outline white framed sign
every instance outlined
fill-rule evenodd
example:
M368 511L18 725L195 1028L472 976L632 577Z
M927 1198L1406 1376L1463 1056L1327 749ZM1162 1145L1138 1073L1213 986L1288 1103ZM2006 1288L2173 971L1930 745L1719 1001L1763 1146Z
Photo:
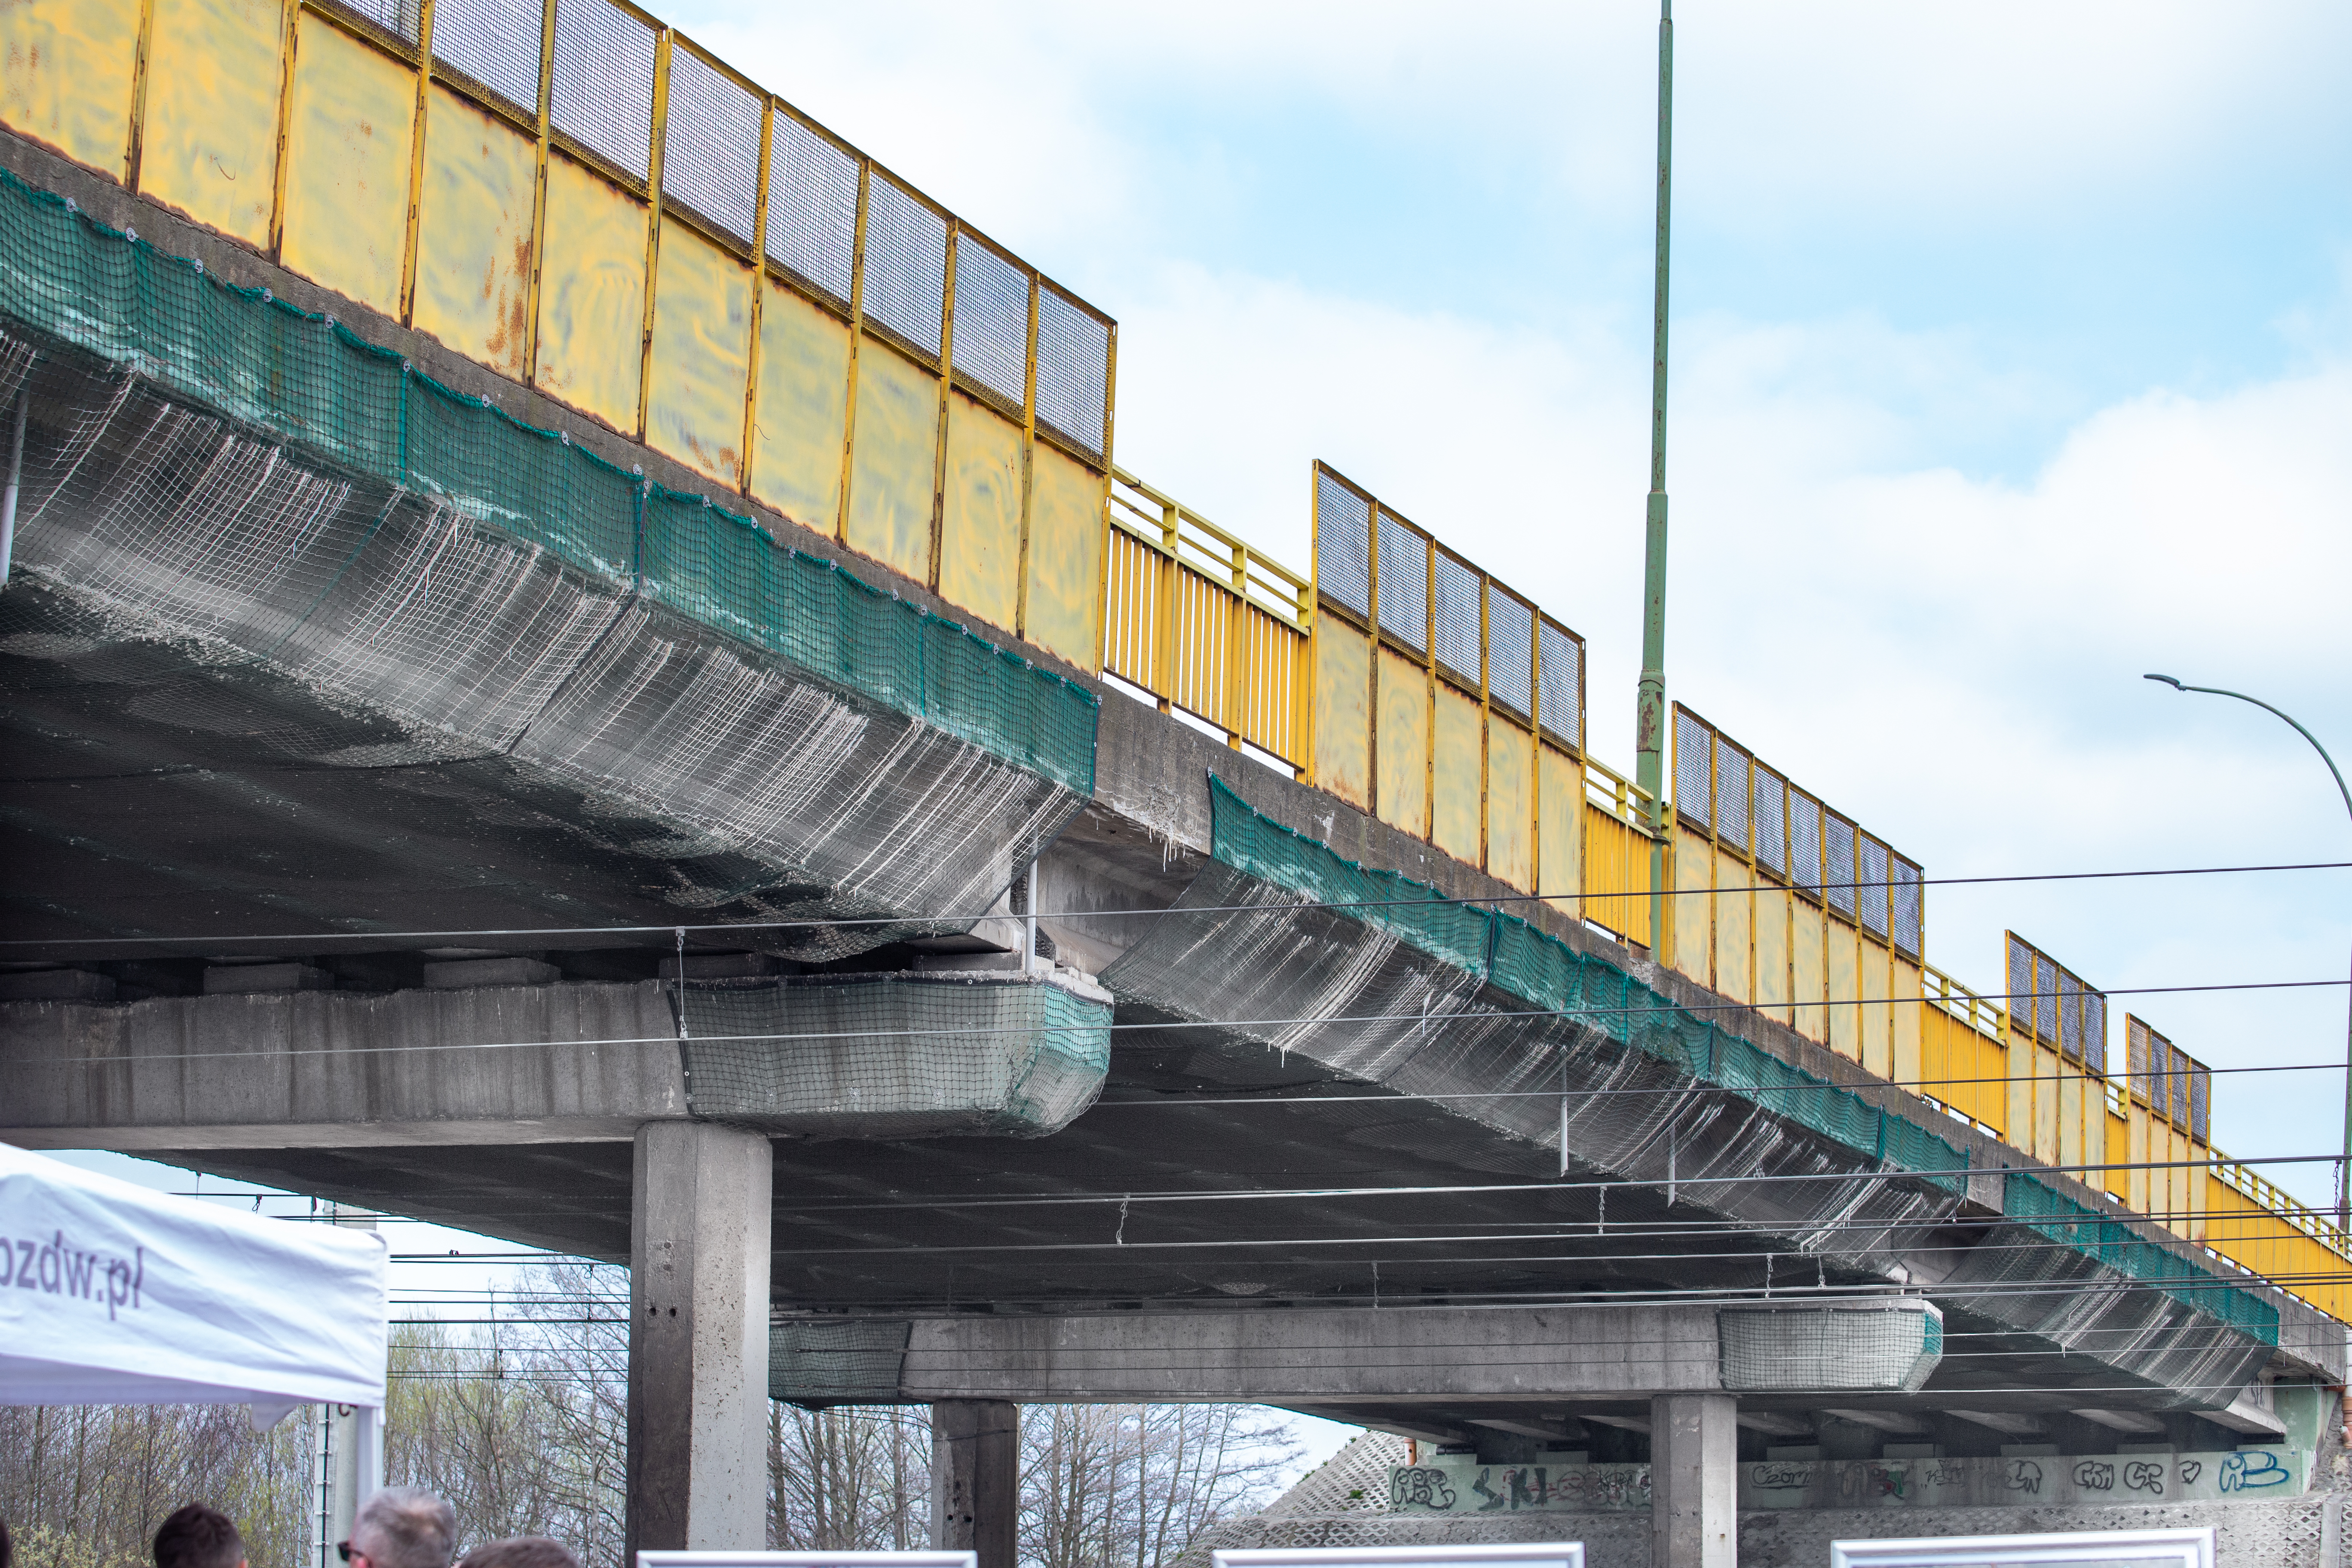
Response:
M976 1553L969 1551L641 1551L635 1554L638 1568L977 1568Z
M1832 1547L1831 1568L2214 1568L2214 1533L2209 1528L2070 1532L2017 1535L1837 1542Z
M1215 1550L1213 1553L1214 1568L1585 1568L1583 1543L1561 1542L1535 1543L1391 1546L1381 1547Z

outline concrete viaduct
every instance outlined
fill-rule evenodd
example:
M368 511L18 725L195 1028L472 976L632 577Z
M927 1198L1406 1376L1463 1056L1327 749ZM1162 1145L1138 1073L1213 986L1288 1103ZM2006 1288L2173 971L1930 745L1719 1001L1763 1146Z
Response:
M36 137L0 132L0 403L22 413L13 571L0 602L8 966L0 987L0 1138L35 1148L110 1148L632 1266L629 1533L640 1548L756 1544L764 1513L764 1399L930 1405L939 1540L1012 1568L1013 1407L1031 1402L1253 1400L1390 1430L1463 1461L1647 1464L1658 1565L1729 1563L1741 1464L1783 1449L1921 1446L1956 1458L2280 1445L2323 1465L2346 1356L2337 1321L1791 1027L1404 829L1211 736L906 574L421 331ZM515 500L519 458L560 446L570 498L608 479L630 524L607 541ZM428 376L457 463L391 479L367 452L378 381L413 452ZM159 348L170 310L217 337L217 356ZM557 435L509 451L506 426Z

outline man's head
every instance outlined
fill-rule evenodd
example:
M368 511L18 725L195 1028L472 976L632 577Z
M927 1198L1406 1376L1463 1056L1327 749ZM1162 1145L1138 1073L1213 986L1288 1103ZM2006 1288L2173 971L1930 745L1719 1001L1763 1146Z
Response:
M360 1506L350 1538L348 1557L354 1568L450 1568L456 1531L455 1516L448 1504L428 1490L417 1488L390 1488L375 1492Z
M236 1524L224 1514L203 1504L190 1503L170 1514L158 1530L152 1545L155 1568L244 1568L245 1549Z
M583 1568L577 1557L559 1542L544 1537L519 1537L496 1541L477 1548L462 1561L458 1568Z

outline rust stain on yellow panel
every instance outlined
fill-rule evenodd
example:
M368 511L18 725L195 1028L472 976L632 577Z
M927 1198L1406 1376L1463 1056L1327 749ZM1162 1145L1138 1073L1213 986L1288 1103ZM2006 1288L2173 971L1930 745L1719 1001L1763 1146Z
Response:
M1818 907L1803 900L1793 900L1790 920L1790 961L1792 1000L1792 1027L1806 1037L1825 1045L1829 1038L1829 1010L1820 1003L1826 989L1826 950L1823 917Z
M1585 805L1580 764L1549 746L1538 748L1538 891L1568 896L1551 899L1551 905L1574 918L1591 908L1601 923L1614 931L1624 931L1632 906L1638 902L1646 910L1646 900L1619 900L1588 906L1579 895L1586 888L1583 836Z
M1108 480L1040 441L1034 446L1030 524L1029 574L1025 627L1027 637L1090 672L1098 668L1101 632L1099 616L1104 571L1102 552Z
M1789 923L1793 899L1787 891L1777 888L1759 890L1754 896L1755 1003L1769 1016L1785 1024L1790 1021L1790 973Z
M1752 1001L1752 895L1745 890L1754 880L1748 866L1718 849L1714 861L1715 893L1712 899L1716 938L1715 988L1738 1003Z
M1320 617L1316 627L1315 784L1361 809L1370 809L1370 638L1335 617Z
M1890 958L1888 995L1895 999L1890 1006L1889 1020L1892 1037L1892 1076L1895 1081L1907 1085L1918 1082L1922 1076L1921 1044L1921 1016L1926 1008L1925 1002L1911 999L1924 997L1924 984L1920 967L1897 954Z
M1528 732L1497 716L1488 716L1487 759L1486 870L1523 893L1536 891L1532 809L1535 798L1534 739Z
M845 542L919 583L928 583L938 433L938 379L870 337L860 349L849 514Z
M1828 1045L1838 1054L1860 1061L1860 1010L1853 1005L1859 998L1857 938L1853 929L1835 920L1829 920L1824 931L1829 1035Z
M268 242L274 193L284 6L276 0L153 0L140 179L141 193L178 208L197 221L258 247Z
M404 246L415 86L414 72L307 11L302 14L289 113L282 258L288 268L387 314L398 314Z
M1474 866L1480 864L1481 782L1481 715L1478 704L1441 682L1436 691L1433 765L1433 843L1455 858Z
M1716 987L1712 860L1714 852L1711 841L1677 827L1674 831L1669 885L1674 894L1668 901L1668 964L1705 986Z
M950 394L946 480L943 509L940 591L942 596L1000 627L1012 628L1017 614L1022 471L1022 430L961 392Z
M449 347L519 380L525 374L528 342L528 294L536 179L535 143L454 93L436 86L431 89L422 182L414 324Z
M1379 816L1384 821L1419 837L1429 833L1428 765L1430 690L1428 672L1382 647L1378 654L1378 703L1377 755Z
M642 369L641 353L647 216L645 205L569 159L551 154L548 160L543 258L541 277L536 383L544 390L626 434L635 432Z
M743 423L750 370L750 336L752 272L699 235L675 221L665 219L658 257L646 431L647 443L731 487L740 482Z
M1888 950L1874 942L1863 941L1858 949L1858 991L1864 1000L1860 1009L1860 1060L1866 1069L1885 1079L1893 1077L1893 1052L1890 1025Z
M140 9L137 0L15 0L0 6L0 121L119 180L124 172Z
M751 468L752 493L797 523L830 537L837 529L847 392L848 331L846 325L788 289L768 280L761 313L760 370Z

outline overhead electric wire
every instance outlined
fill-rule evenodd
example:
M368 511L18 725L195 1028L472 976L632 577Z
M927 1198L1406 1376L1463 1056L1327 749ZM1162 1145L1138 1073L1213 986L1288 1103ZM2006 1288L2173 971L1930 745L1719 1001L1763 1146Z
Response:
M1448 896L1431 891L1429 897L1283 902L1190 907L1180 905L1037 913L1037 920L1142 918L1167 914L1286 913L1303 910L1461 906L1489 908L1503 905L1658 897L1686 898L1758 891L1795 891L1811 894L1878 888L1975 885L2239 874L2352 868L2348 861L1927 878L1908 881L1764 882L1728 888L1642 889L1610 892L1565 891ZM992 908L979 912L843 917L820 916L721 922L663 922L513 928L9 939L0 940L0 950L41 947L397 942L471 938L505 940L584 935L652 935L977 922L985 920L1027 921L1031 915Z

